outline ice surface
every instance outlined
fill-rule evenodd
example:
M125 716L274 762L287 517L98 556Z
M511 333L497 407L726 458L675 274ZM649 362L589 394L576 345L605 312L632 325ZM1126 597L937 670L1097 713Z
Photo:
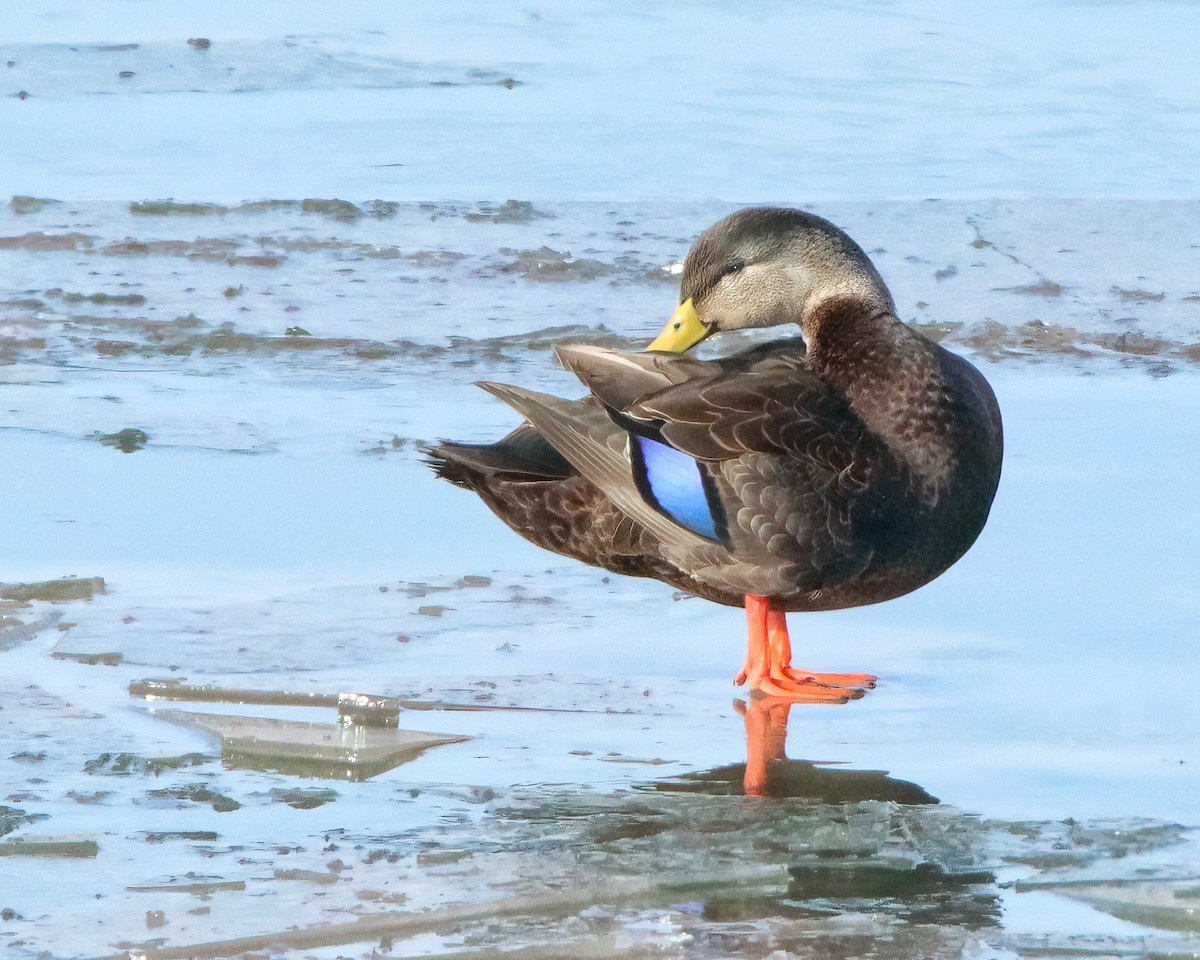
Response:
M74 199L159 198L224 201L298 195L396 198L695 199L808 202L833 198L1028 196L1193 198L1200 133L1192 39L1200 29L1200 10L1189 2L1083 4L1025 0L981 8L949 2L791 4L770 0L745 8L710 2L652 8L627 0L599 8L534 5L350 2L336 8L311 0L274 7L219 0L160 6L146 0L65 0L51 6L13 7L3 15L1 118L4 168L14 191ZM210 39L204 51L186 41Z
M1195 695L1199 322L1195 4L843 4L503 6L59 0L0 12L0 307L0 945L15 956L191 955L552 957L1188 955L1195 952L1200 701ZM797 618L792 629L806 667L877 672L880 687L847 707L793 707L785 757L768 765L768 800L743 797L748 728L731 700L743 618L649 582L619 580L538 552L419 462L422 441L496 438L515 418L471 384L481 378L577 392L551 351L563 339L637 348L657 331L676 299L676 264L700 229L746 201L802 204L842 225L872 253L905 319L977 362L995 386L1006 422L1006 470L992 519L975 549L934 585L884 606ZM346 690L400 701L399 727L467 736L361 778L244 757L170 714L205 712L208 728L353 738L334 706ZM260 692L237 703L145 700L145 680Z

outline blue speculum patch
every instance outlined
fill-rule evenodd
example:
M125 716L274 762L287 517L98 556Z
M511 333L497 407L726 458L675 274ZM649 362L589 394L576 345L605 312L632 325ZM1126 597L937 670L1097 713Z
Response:
M715 541L719 539L701 468L694 458L669 446L642 436L631 435L635 475L642 493L665 514L676 522L699 535Z

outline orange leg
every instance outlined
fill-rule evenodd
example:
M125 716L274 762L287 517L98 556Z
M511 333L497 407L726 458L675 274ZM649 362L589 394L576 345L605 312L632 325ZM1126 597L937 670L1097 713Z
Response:
M748 629L748 649L746 662L735 680L735 684L749 683L751 690L797 702L828 703L841 703L863 696L863 689L875 686L876 677L864 674L818 674L795 669L791 665L791 646L786 624L786 612L773 609L768 598L748 594L745 598Z
M770 645L777 662L781 664L783 673L790 678L799 682L813 682L827 686L861 689L874 687L877 681L876 676L866 674L834 673L817 673L796 669L791 666L792 653L784 611L769 609L767 615L767 626Z

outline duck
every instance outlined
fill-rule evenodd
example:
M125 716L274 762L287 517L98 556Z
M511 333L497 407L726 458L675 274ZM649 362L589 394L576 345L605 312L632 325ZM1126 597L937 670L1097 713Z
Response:
M817 673L794 666L786 614L854 608L900 597L936 579L968 551L985 526L999 484L1003 455L1003 422L994 392L976 366L902 322L883 278L862 248L834 223L802 209L753 207L731 213L700 234L683 261L678 304L659 336L638 354L584 345L557 345L558 359L588 390L582 398L566 399L512 385L484 382L478 385L513 408L525 422L490 445L443 441L425 452L436 475L473 493L517 534L547 550L620 575L652 578L713 603L745 608L748 654L734 681L756 694L799 702L840 703L860 697L878 681L871 673ZM790 326L792 334L708 360L689 355L690 349L719 333Z

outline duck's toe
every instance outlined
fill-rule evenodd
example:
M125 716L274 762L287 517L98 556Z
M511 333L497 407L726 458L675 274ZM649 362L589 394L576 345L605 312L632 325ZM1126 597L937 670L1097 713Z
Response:
M838 704L861 698L865 690L846 686L826 685L808 678L795 679L780 672L773 672L745 678L742 682L746 682L750 690L766 696L782 698L795 703L827 703Z
M861 690L872 689L876 686L878 679L875 675L853 673L821 673L809 672L788 666L783 668L786 676L795 681L802 683L809 682L831 687L846 688Z

